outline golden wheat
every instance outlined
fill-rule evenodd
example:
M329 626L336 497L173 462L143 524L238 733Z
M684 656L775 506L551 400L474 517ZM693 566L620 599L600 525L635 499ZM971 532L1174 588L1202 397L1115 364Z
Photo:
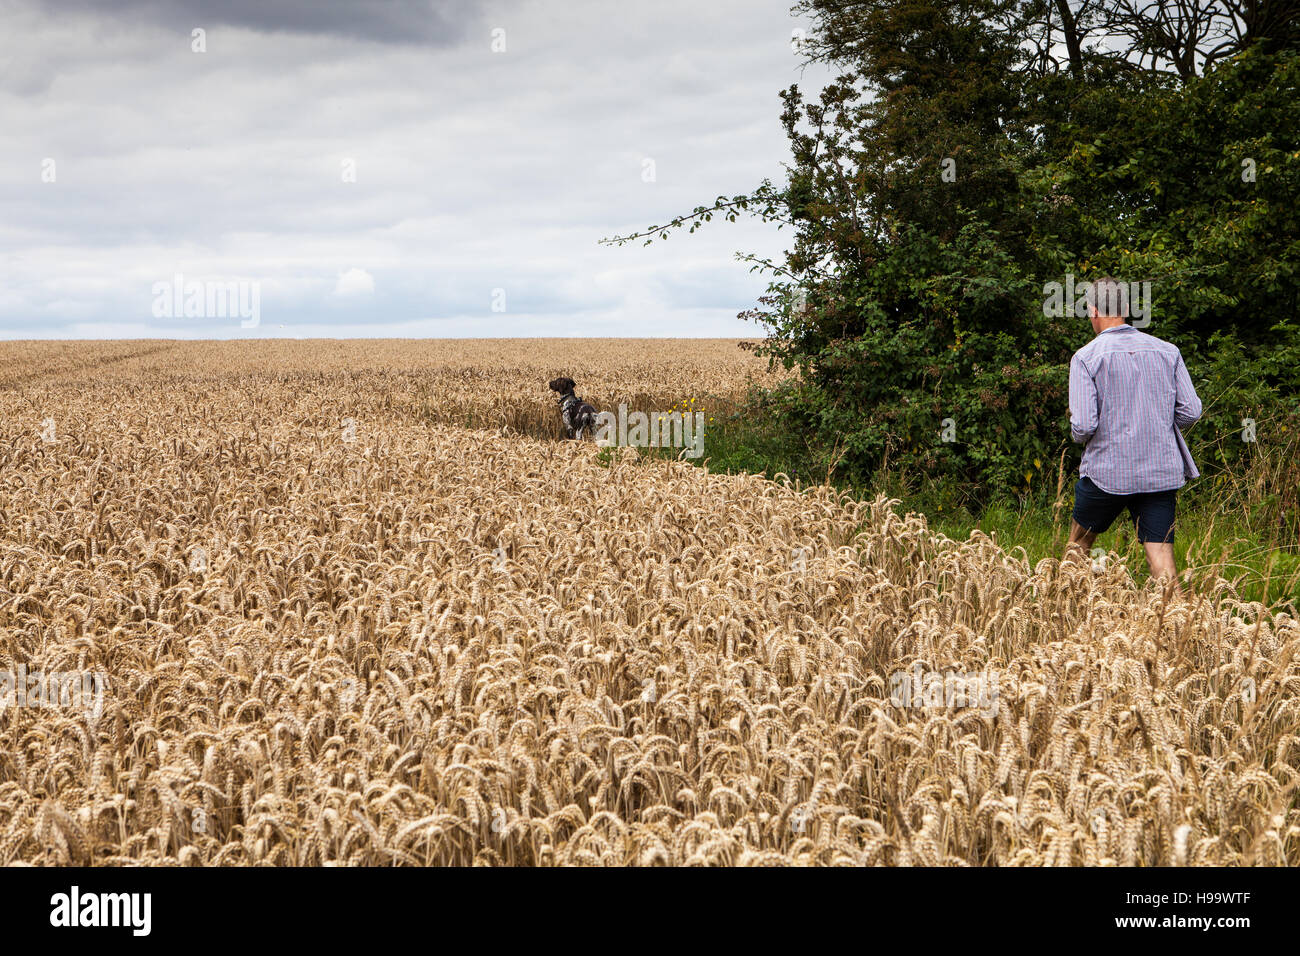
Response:
M1293 864L1300 856L1297 621L1237 598L1223 581L1182 604L1135 586L1124 570L1027 563L980 535L955 543L893 507L752 476L724 477L687 464L559 441L547 378L565 372L598 404L666 409L691 396L733 401L763 369L731 342L587 342L8 343L0 349L0 671L104 674L103 710L9 704L0 713L0 864L736 864L1044 865ZM997 690L970 707L930 697L938 674L991 675Z

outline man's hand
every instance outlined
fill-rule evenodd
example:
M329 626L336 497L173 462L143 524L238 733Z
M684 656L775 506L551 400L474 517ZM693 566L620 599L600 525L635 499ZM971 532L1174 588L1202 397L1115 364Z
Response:
M1176 389L1175 410L1175 423L1182 431L1198 420L1202 412L1202 403L1194 388L1180 352L1175 367L1175 385Z
M1079 444L1086 445L1098 428L1100 419L1098 394L1092 376L1076 354L1071 360L1069 383L1069 401L1072 439Z

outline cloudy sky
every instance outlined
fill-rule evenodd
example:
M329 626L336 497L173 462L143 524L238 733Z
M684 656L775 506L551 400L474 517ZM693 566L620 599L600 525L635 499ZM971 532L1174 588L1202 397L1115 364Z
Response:
M735 314L753 306L769 280L735 259L737 251L778 258L790 235L758 220L718 221L654 244L600 245L599 239L636 231L782 175L790 151L779 121L779 91L795 82L812 94L828 79L792 51L790 0L432 0L0 0L0 329L2 338L337 336L755 336L759 330Z

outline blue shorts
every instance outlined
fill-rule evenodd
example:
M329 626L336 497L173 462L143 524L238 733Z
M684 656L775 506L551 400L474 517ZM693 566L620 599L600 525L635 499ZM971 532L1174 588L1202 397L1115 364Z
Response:
M1176 489L1156 492L1119 495L1106 492L1096 486L1088 477L1084 476L1076 482L1073 518L1081 527L1098 534L1105 532L1126 507L1136 522L1138 540L1142 542L1174 542L1173 531Z

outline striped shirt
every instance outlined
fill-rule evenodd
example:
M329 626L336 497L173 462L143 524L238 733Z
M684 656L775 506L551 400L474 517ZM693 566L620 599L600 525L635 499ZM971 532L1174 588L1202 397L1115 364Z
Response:
M1203 409L1178 348L1126 324L1105 329L1074 355L1070 363L1069 400L1072 438L1085 446L1079 471L1102 490L1116 495L1174 490L1199 474L1181 431L1199 418Z

